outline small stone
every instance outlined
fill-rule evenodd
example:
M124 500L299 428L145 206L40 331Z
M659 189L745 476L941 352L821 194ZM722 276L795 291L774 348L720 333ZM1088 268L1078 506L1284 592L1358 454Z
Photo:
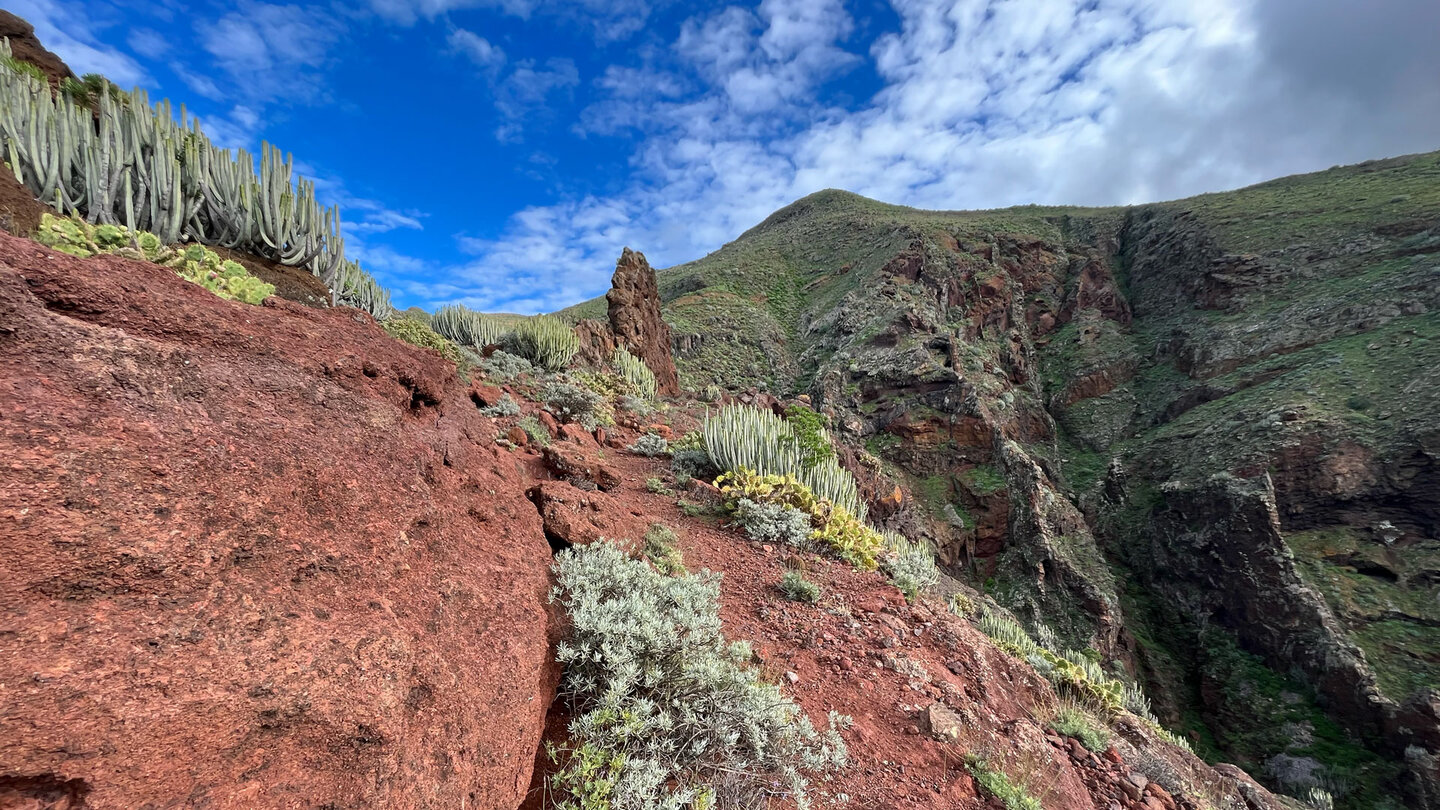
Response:
M517 447L524 447L528 442L528 435L519 426L509 428L504 437Z
M1108 761L1115 764L1124 764L1123 759L1114 746L1110 746L1103 754L1104 758Z
M925 711L925 719L929 733L936 738L947 741L954 741L960 738L962 730L962 724L960 719L953 711L941 704L936 703L929 706Z
M798 674L792 671L788 671L783 674L785 678L789 683L794 684L798 682L799 678Z
M848 672L852 671L854 667L853 662L849 657L841 658L839 663L841 670Z

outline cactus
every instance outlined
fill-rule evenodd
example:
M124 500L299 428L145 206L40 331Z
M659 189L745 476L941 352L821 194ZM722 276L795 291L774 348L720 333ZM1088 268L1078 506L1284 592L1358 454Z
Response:
M0 151L16 176L36 197L54 203L58 211L83 216L87 223L125 226L128 231L153 233L163 245L185 241L231 248L307 269L332 289L332 302L356 305L381 319L393 313L387 293L355 263L346 261L339 208L323 208L316 199L314 182L293 176L293 159L268 143L263 146L258 174L253 157L242 149L233 154L212 144L182 104L176 115L167 100L152 105L142 89L124 93L96 73L65 81L56 94L33 65L14 59L7 40L0 40Z
M641 360L633 355L623 347L617 347L612 361L616 371L630 386L633 391L646 399L652 399L657 395L658 383L652 370Z
M537 316L518 322L513 331L506 335L503 344L505 351L525 358L533 364L551 371L557 371L565 368L579 351L579 340L570 326L560 319L549 316Z
M807 467L807 451L801 444L791 424L769 412L741 405L727 405L708 415L702 426L705 447L717 467L731 471L745 469L764 474L795 476L817 495L844 509L861 521L867 516L867 509L851 474L832 457ZM827 444L831 440L823 428L819 434Z
M461 345L466 345L479 349L499 342L508 330L506 324L496 318L475 312L459 305L451 305L438 309L432 319L432 326L436 332Z

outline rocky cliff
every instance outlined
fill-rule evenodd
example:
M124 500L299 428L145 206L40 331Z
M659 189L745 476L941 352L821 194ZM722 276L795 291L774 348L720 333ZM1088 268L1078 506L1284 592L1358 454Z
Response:
M818 193L787 207L709 257L659 274L683 381L695 390L713 384L806 394L830 411L851 449L849 461L889 526L931 536L950 571L1040 625L1146 680L1165 718L1184 725L1209 755L1237 759L1277 787L1299 794L1314 784L1334 789L1341 807L1436 806L1437 690L1440 686L1440 510L1440 314L1440 153L1368 163L1170 203L1120 209L1022 208L988 212L923 212L836 192Z

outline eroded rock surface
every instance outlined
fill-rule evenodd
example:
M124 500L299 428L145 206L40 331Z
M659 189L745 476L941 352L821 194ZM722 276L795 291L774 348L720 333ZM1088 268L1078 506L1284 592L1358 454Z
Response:
M391 339L367 316L351 309L315 310L272 298L262 308L227 302L161 268L108 256L82 261L0 234L0 614L5 617L0 639L0 803L83 800L85 807L518 807L527 786L545 712L559 677L550 655L547 569L551 559L538 514L524 499L519 476L448 362Z

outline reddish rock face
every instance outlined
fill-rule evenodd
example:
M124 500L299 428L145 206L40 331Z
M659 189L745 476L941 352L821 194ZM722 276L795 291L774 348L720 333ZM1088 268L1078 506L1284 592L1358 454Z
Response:
M672 396L680 394L678 376L671 353L671 331L661 316L658 288L654 271L643 255L626 247L618 261L607 298L610 323L617 344L624 347L647 365L656 376L659 395Z
M108 256L82 261L0 234L0 608L5 633L0 649L0 805L9 806L162 807L272 807L505 808L521 803L558 675L549 655L548 548L538 514L524 502L513 456L494 447L494 422L481 416L449 363L389 338L367 316L348 308L317 310L273 298L263 308L227 302L161 268Z
M533 487L526 494L541 513L545 531L551 542L563 545L588 545L604 538L626 544L643 535L648 524L644 518L636 515L616 498L599 491L585 491L565 481L547 481Z
M45 48L35 36L33 26L23 19L0 8L0 38L9 38L13 57L34 64L44 70L52 85L58 85L61 80L75 75L71 69L55 54Z

